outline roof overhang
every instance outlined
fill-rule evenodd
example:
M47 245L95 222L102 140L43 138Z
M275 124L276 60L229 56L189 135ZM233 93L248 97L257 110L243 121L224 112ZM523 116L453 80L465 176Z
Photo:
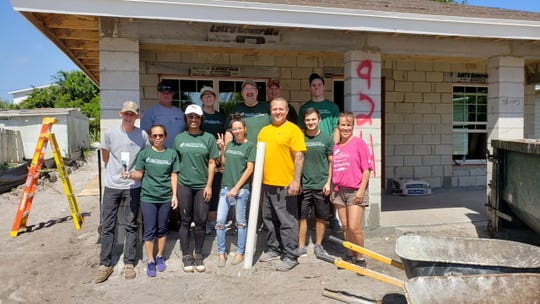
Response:
M531 40L540 40L540 21L467 17L368 10L345 8L255 2L249 1L204 0L83 0L79 1L67 0L49 0L45 1L25 0L10 0L16 11L116 17L219 23L291 27L391 33L445 36Z

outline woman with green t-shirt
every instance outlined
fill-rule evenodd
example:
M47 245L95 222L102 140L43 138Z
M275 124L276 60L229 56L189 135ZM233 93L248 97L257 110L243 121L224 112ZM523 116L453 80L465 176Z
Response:
M209 208L209 203L212 196L212 186L215 170L215 162L219 155L216 139L212 134L202 131L201 127L203 116L203 112L200 106L193 104L186 108L185 115L187 130L177 135L174 142L174 146L178 153L180 161L180 172L178 176L178 205L180 216L180 226L179 230L180 246L182 251L183 271L190 272L196 271L201 272L206 271L202 252L206 230L206 225ZM194 255L190 250L190 228L192 221L194 225Z
M224 267L226 263L226 257L225 253L226 247L226 227L225 225L230 207L235 206L236 225L238 232L236 254L234 259L231 264L236 265L243 262L247 232L246 209L250 194L250 188L249 181L254 169L254 165L256 154L256 148L254 144L246 139L246 124L239 113L231 114L231 126L230 130L235 138L224 146L223 135L218 140L218 144L221 151L221 160L224 167L221 190L218 204L216 229L218 252L218 267Z
M143 238L148 260L147 267L147 275L150 277L156 277L156 269L162 273L166 268L165 262L163 256L166 240L168 220L171 208L176 209L177 205L177 174L180 169L179 165L178 156L175 150L165 147L166 131L164 126L160 125L153 125L148 132L153 145L142 150L137 154L135 171L128 176L133 179L142 179L141 196L140 200L144 227L144 234ZM154 245L156 238L158 246L155 260L153 255L154 249Z

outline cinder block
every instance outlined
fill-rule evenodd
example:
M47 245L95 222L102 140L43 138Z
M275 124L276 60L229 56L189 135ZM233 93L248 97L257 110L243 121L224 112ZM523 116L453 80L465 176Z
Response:
M439 93L422 93L424 97L424 102L435 103L440 103L441 101L441 94Z
M253 65L258 66L274 66L275 64L275 57L270 55L256 55L255 57L254 55Z
M413 113L413 108L414 110L413 104L409 103L399 103L395 104L395 113Z
M297 65L297 57L295 56L276 56L275 61L276 66L285 67L296 67Z
M413 155L413 146L414 145L405 143L406 144L397 145L395 146L394 151L394 155L397 156L402 155L404 156L409 155Z
M415 69L418 71L432 71L433 69L433 64L432 62L422 61L418 61L416 62L415 63Z
M410 134L410 133L408 134L403 136L404 139L403 139L405 143L416 144L422 144L423 142L422 137L423 135Z
M439 134L433 134L431 135L422 135L422 143L425 144L434 144L436 145L441 144L441 138Z
M410 61L396 61L396 70L410 71L414 71L414 62Z
M422 121L423 123L434 124L434 125L442 123L441 122L441 118L439 114L431 114L425 113L427 114L423 114L423 118Z
M426 81L434 83L441 82L443 81L443 73L439 71L435 71L437 72L426 72Z
M433 151L431 150L433 150L431 145L415 145L414 148L414 155L431 155Z
M422 162L424 165L437 166L441 164L441 156L439 155L424 155L426 156L422 156Z
M404 101L404 93L402 92L386 92L385 95L385 101L388 102L396 102L400 103ZM388 112L390 112L389 110Z
M398 92L412 92L413 90L413 84L412 82L400 81L396 81L395 84L395 91Z
M404 157L402 156L390 156L386 158L385 161L386 166L403 166L404 164L403 159L404 161Z
M399 81L406 81L407 79L407 73L406 71L398 70L393 70L393 75L392 75L394 80Z
M422 157L420 156L406 156L405 155L404 160L405 165L410 166L418 166L422 165Z
M432 92L432 83L428 82L414 82L413 84L413 88L414 92Z
M414 175L413 168L415 167L410 166L404 167L403 166L395 168L396 175L395 173L395 178L400 178L413 177Z
M405 102L415 103L422 102L423 102L423 98L422 93L419 93L407 91L406 93L405 91Z
M293 68L291 72L291 78L305 80L306 83L308 83L308 79L310 74L312 73L313 69L309 68ZM324 77L325 76L321 75L322 76Z
M407 74L407 80L410 81L426 81L426 76L425 72L421 71L408 71Z
M289 67L284 67L280 68L280 79L282 82L286 80L290 80L292 78L291 73L292 69ZM278 57L277 56L276 61L280 58ZM281 87L281 84L280 85Z
M182 54L184 53L177 51L160 51L156 53L156 61L161 62L183 62ZM191 58L191 52L188 52L183 54L187 57L185 58Z
M297 66L300 67L307 67L312 68L319 67L318 61L318 57L314 56L298 56L297 59Z
M413 108L415 113L433 113L433 110L434 104L424 103L415 103L413 104L414 108Z

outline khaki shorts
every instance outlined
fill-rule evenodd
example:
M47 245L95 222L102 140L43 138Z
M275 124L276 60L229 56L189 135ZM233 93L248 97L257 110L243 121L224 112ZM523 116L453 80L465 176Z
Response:
M331 198L334 205L342 206L346 206L357 205L365 207L369 206L369 193L368 189L365 190L365 194L359 204L354 204L354 198L357 192L357 189L343 188L339 188L338 192L332 192Z

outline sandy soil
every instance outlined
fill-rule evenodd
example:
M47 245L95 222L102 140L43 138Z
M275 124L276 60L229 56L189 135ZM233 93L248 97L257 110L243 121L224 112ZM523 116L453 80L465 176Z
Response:
M22 188L0 195L0 202L4 211L0 215L0 237L3 245L0 251L1 264L0 271L0 304L15 303L160 303L164 302L209 303L339 303L322 295L324 288L339 291L361 299L381 300L385 303L406 303L402 289L344 270L338 270L334 265L315 259L310 245L307 257L300 258L300 265L287 273L275 272L273 263L256 263L251 269L243 269L242 265L233 266L228 264L225 268L217 268L215 235L208 237L205 246L207 271L203 273L184 273L182 270L176 233L170 233L165 256L169 269L153 278L148 278L145 273L145 261L141 260L136 267L138 275L134 280L124 280L121 257L110 279L102 284L95 284L94 280L98 266L99 249L97 228L99 221L99 196L78 196L79 209L84 213L84 224L80 230L75 230L67 201L60 182L42 182L36 193L28 221L28 229L14 238L9 236ZM394 253L396 234L395 230L384 229L367 233L366 248L397 259ZM75 193L79 193L97 174L97 162L94 154L83 166L73 171L70 177ZM405 272L373 260L368 260L368 268L405 280ZM344 249L325 241L324 246L331 255L342 256ZM265 236L259 236L255 261L261 253Z

